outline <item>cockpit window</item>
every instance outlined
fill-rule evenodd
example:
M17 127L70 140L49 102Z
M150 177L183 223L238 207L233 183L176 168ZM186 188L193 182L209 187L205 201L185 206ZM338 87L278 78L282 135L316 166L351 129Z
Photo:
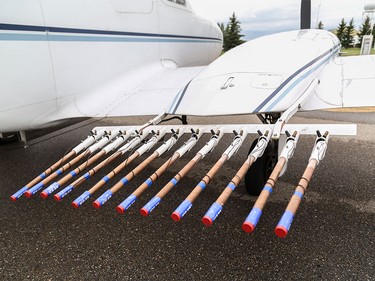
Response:
M184 5L185 7L186 3L186 0L167 0L170 2L175 3L180 5Z

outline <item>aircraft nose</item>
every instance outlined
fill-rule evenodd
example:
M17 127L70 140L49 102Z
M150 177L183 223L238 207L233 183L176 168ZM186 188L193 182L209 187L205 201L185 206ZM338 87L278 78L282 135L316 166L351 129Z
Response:
M215 22L211 21L210 24L211 24L213 31L214 29L214 34L213 34L215 38L221 38L219 39L223 40L223 33L221 29L219 27Z

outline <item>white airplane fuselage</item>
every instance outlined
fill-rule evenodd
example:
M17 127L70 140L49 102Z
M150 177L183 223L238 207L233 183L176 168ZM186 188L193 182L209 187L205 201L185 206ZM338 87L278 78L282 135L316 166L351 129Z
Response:
M207 65L220 55L222 44L222 33L216 24L195 15L187 1L151 0L93 0L89 1L77 0L54 1L40 0L0 0L0 52L1 56L0 73L0 133L34 129L53 124L54 120L43 118L53 112L58 112L65 104L70 103L77 97L99 87L114 78L126 75L153 63L172 64L177 67ZM64 115L54 114L63 120Z

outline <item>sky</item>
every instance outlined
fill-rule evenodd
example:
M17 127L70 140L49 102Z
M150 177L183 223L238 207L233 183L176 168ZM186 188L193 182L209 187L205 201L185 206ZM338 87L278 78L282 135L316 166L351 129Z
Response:
M299 29L300 4L302 0L210 0L190 0L191 5L196 13L206 18L208 18L216 22L222 22L227 23L229 18L234 11L241 23L242 32L245 40L250 40L260 36L295 29ZM324 29L331 30L337 27L342 18L349 22L353 16L356 29L360 27L362 22L365 3L375 3L375 0L311 0L312 4L312 9L311 26L316 27L318 22L323 21Z

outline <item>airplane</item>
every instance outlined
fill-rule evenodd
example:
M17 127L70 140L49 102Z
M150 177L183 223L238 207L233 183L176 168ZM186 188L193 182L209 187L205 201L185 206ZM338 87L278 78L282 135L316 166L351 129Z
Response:
M84 181L88 180L109 162L142 144L130 157L71 204L77 208L130 163L150 149L168 132L173 136L116 185L94 201L94 207L99 208L146 166L176 143L182 134L192 131L191 137L173 156L117 207L120 214L129 208L145 189L152 185L173 161L177 161L195 145L203 133L212 133L211 139L189 163L140 212L147 216L166 194L181 181L190 168L212 151L225 133L235 132L233 142L184 202L171 214L174 220L179 221L225 162L238 150L249 133L258 133L259 137L252 144L246 161L202 220L205 225L211 225L221 211L224 204L243 178L248 192L253 195L260 195L256 205L242 226L245 232L253 232L265 203L278 179L286 170L288 159L292 156L300 134L316 134L316 140L307 168L298 185L286 212L275 231L278 236L285 237L315 169L325 155L330 135L354 135L357 128L353 125L307 124L303 125L287 124L295 112L348 107L375 106L375 97L367 90L375 87L375 56L339 57L341 46L337 37L329 31L310 29L311 4L309 0L301 0L301 29L266 36L247 42L221 55L223 36L217 25L196 15L188 0L131 0L91 1L89 7L85 1L73 1L1 0L0 7L3 12L0 16L0 50L4 58L0 66L1 84L0 130L3 134L52 126L66 119L81 117L101 117L157 115L143 126L127 126L94 128L94 133L44 172L10 197L15 201L24 194L29 197L45 187L41 195L44 199L104 156L117 151L53 197L59 201ZM187 125L187 116L226 116L252 114L258 115L262 124L202 125ZM95 155L55 183L49 184L53 179L61 175L88 155ZM159 125L170 116L179 118L184 125ZM152 137L145 142L148 133Z
M194 14L188 1L180 0L174 1L132 0L97 1L88 3L84 1L59 1L52 3L37 0L27 1L2 1L0 3L0 48L3 59L0 67L1 79L0 132L5 133L37 129L53 125L60 120L79 117L92 117L149 114L159 114L161 109L175 94L176 89L185 84L205 66L219 56L221 51L223 36L217 25ZM142 102L142 109L128 106L135 98ZM141 87L147 83L157 90L151 91ZM162 101L148 99L159 95L163 97Z

